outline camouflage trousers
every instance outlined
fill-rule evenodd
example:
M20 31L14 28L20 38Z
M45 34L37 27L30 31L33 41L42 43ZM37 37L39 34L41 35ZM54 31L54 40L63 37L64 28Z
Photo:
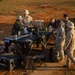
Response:
M73 55L74 49L68 49L67 52L67 56L66 65L70 67L71 61L73 61L71 62L75 64L75 59Z
M61 45L59 42L56 46L56 52L57 58L60 57L60 58L64 58L64 49L63 51L64 45Z

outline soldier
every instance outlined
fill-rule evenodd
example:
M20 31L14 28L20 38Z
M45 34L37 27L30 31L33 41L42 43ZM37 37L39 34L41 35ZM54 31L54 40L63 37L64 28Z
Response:
M12 29L12 35L18 35L18 32L21 32L22 31L22 25L21 22L22 22L22 17L20 16L18 16L15 22ZM21 34L19 33L19 34Z
M33 21L33 18L28 14L30 14L28 10L24 10L24 14L22 22L22 23L24 30L23 34L24 32L24 34L32 31L33 25L32 26Z
M64 14L63 16L63 20L65 24L64 26L65 30L65 33L67 33L67 29L66 31L67 27L67 23L72 21L69 20L69 18L67 14Z
M24 14L22 24L23 22L24 27L29 27L27 28L33 27L32 23L33 21L32 17L28 14L30 14L28 10L24 10Z
M62 22L59 20L57 20L57 29L56 42L55 40L56 43L55 44L57 52L57 60L59 56L61 61L62 60L64 59L64 50L63 50L65 42L65 31L63 27L62 26Z
M56 23L56 19L52 18L51 17L50 22L47 27L48 27L50 32L51 30L56 38L57 27Z
M75 41L74 28L74 23L69 21L67 24L67 31L66 42L64 50L66 50L67 58L66 63L67 64L62 67L70 68L70 64L71 60L75 65L74 55L73 57L73 52L75 48Z

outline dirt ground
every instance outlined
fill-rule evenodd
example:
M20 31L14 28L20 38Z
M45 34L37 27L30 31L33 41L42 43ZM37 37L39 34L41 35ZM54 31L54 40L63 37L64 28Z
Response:
M73 8L75 8L73 5L72 8L69 4L67 7L65 3L63 6L61 4L59 8L59 5L53 4L40 4L42 5L37 6L39 5L33 5L32 7L32 5L24 7L25 6L21 6L18 8L20 11L21 13L24 9L28 9L31 13L30 15L32 16L34 20L38 19L42 19L46 22L48 23L50 19L50 18L54 18L63 20L63 14L67 13L68 14L70 18L75 18L75 9ZM37 70L34 70L34 72L29 71L28 74L29 75L75 75L75 67L73 64L72 67L73 68L69 69L64 68L61 66L65 64L65 60L64 62L54 63L48 63L50 62L46 63L48 67L40 67L35 69ZM15 22L17 15L15 15L16 13L15 11L11 12L9 12L13 14L14 15L9 15L6 11L7 15L6 15L3 14L3 16L1 12L0 16L0 44L4 43L3 40L3 38L10 36L11 34L12 27L14 22ZM21 66L21 67L12 71L8 71L6 70L0 69L0 75L26 75L25 72L24 67ZM22 14L21 14L22 16L24 15Z
M36 67L36 71L35 69L34 71L28 70L26 73L23 66L19 67L19 68L12 71L8 71L0 69L0 75L75 75L75 68L73 64L70 69L64 68L63 69L63 64L64 66L65 62L53 63L48 62L46 63L47 67L46 68L43 64L41 67ZM72 66L73 66L73 67L72 68Z

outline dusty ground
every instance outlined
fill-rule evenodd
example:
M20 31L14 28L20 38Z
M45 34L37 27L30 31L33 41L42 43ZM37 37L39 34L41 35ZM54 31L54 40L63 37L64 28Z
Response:
M47 67L43 67L45 66L43 64L42 66L37 68L37 66L35 71L34 69L33 73L31 70L26 72L25 71L23 66L18 68L19 69L16 69L12 71L8 71L0 69L1 71L0 70L0 75L75 75L75 67L69 68L71 69L63 68L62 65L66 63L64 62L60 62L58 63L46 63Z
M66 13L68 14L70 18L75 18L75 3L71 4L73 3L71 2L65 4L65 1L65 0L62 0L64 1L63 3L61 2L60 4L52 3L48 4L50 3L44 3L44 5L42 1L42 4L35 4L37 5L33 4L30 4L25 6L24 3L22 6L18 6L16 11L15 9L15 7L12 11L10 7L10 9L11 11L6 10L8 9L4 10L4 8L2 11L0 7L0 44L4 42L2 41L3 39L4 38L10 35L11 35L11 31L14 21L15 23L16 18L18 15L22 15L23 17L23 13L22 13L24 9L28 9L29 10L31 14L29 14L33 17L34 21L36 19L41 19L46 20L44 21L48 23L50 18L54 18L63 20L62 19L62 15L65 13ZM46 68L41 68L37 69L33 72L29 72L28 75L75 75L75 69L74 64L71 69L68 69L62 68L62 65L66 62L60 62L58 63L45 63L49 66ZM9 71L4 70L0 69L0 75L25 75L25 72L23 67L21 67L19 68L14 70L9 72ZM70 0L66 0L67 1L68 1ZM11 5L11 0L10 3ZM71 0L73 1L75 0Z

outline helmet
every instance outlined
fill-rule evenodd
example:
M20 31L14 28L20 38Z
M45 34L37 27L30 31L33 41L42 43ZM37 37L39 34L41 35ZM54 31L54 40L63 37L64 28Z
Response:
M28 10L24 10L24 14L29 14L29 11Z
M18 16L17 19L22 19L22 17L20 16Z

